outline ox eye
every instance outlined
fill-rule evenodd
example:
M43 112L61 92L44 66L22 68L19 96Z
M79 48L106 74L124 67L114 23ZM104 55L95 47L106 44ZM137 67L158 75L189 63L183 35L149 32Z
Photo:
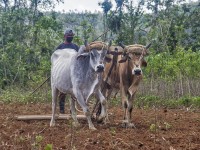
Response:
M91 56L94 57L94 53L92 52L91 51Z
M107 52L105 51L104 50L101 54L101 56L105 57L103 56L105 56Z
M107 50L103 50L103 51L104 56L107 52Z

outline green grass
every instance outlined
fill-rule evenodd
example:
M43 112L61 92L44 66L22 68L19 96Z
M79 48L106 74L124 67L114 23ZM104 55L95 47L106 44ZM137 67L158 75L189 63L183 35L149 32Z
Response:
M1 90L0 93L0 101L4 102L5 103L9 103L18 102L22 103L33 102L46 102L51 101L51 90L47 89L49 90L44 89L44 88L39 90L36 92L32 94L31 93L35 90L27 90L25 87L24 89L18 88L14 87L16 88L8 88L4 90Z
M2 102L9 103L18 102L22 103L35 102L51 102L51 89L49 88L43 87L38 90L35 93L31 94L34 90L34 88L25 88L11 87L13 88L9 88L0 91L0 101ZM158 96L152 95L140 96L142 95L137 95L134 101L134 106L140 108L149 108L154 106L165 107L174 108L187 107L200 108L200 97L195 97L185 96L178 99L163 99ZM108 101L110 106L117 106L121 105L121 99L118 94L117 98L109 99L109 101Z
M192 107L196 108L200 108L200 97L193 97L185 96L178 99L163 99L157 96L151 95L147 96L138 96L136 100L135 101L135 106L138 107L148 107L157 106L173 108L188 107L192 106Z

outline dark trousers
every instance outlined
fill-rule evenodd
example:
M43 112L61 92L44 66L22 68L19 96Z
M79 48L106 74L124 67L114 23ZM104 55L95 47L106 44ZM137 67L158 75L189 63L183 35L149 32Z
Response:
M59 98L59 103L60 113L65 113L65 103L66 95L62 93L60 93Z

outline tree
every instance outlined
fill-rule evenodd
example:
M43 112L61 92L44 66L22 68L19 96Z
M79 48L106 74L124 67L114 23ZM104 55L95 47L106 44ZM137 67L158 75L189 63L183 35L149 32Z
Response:
M104 33L105 31L104 37L104 41L107 37L107 33L106 30L107 32L108 22L108 13L111 9L112 8L112 4L110 0L105 0L101 3L99 3L99 7L100 5L103 10L104 17L103 19Z

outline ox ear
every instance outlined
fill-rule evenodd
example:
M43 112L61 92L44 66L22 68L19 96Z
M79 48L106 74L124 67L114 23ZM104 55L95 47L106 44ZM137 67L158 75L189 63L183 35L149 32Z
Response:
M147 63L146 60L143 59L142 61L142 65L143 67L147 67Z
M106 61L104 62L110 63L112 59L111 58L109 55L106 55L104 59Z
M83 53L77 56L77 60L81 58L85 58L85 57L89 56L89 53Z
M122 59L117 62L122 63L123 63L127 61L127 57L125 56L123 57L122 58Z
M124 50L125 46L123 43L124 42L119 42L119 46L121 46Z

